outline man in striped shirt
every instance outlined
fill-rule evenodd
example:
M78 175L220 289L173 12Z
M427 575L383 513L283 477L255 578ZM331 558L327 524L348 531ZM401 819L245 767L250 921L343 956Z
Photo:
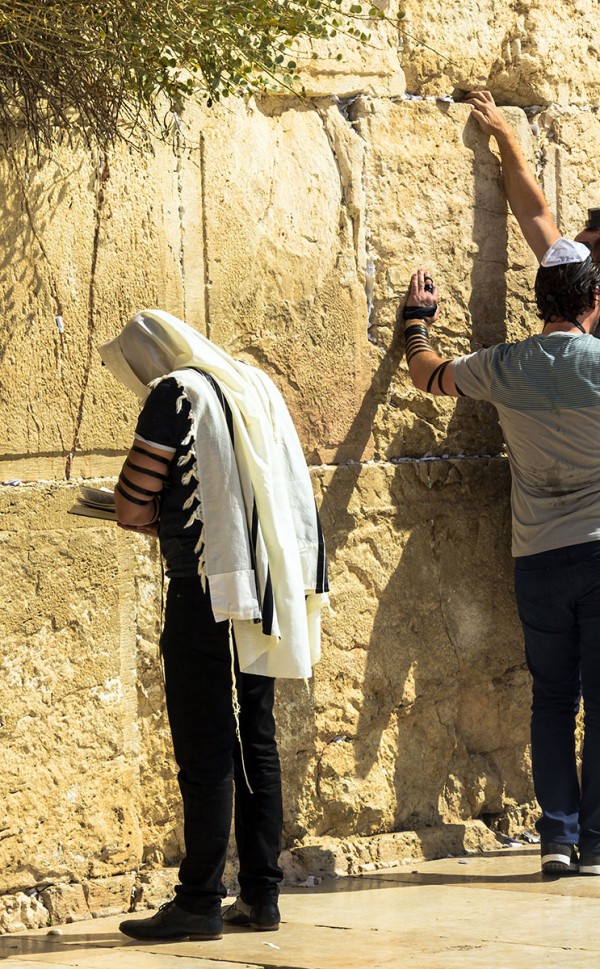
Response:
M536 280L535 299L542 332L516 344L502 344L454 359L443 358L429 345L428 326L439 317L438 292L428 271L420 268L413 276L404 313L407 363L415 387L429 393L489 400L497 409L512 473L512 509L516 599L524 634L528 666L533 678L531 737L534 787L543 814L537 825L541 838L542 872L557 875L578 869L581 874L600 874L600 650L597 643L600 606L600 341L594 338L600 315L600 271L584 242L594 243L594 237L577 242L561 238L543 195L528 168L512 132L488 92L476 92L467 97L482 131L497 138L508 200L525 237L541 264ZM575 719L583 693L586 719L581 788L578 780L575 751Z

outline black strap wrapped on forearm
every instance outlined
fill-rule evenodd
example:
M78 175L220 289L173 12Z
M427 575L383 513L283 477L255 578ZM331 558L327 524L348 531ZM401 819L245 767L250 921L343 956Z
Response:
M403 319L406 321L416 319L425 319L433 317L437 311L438 307L437 303L427 307L417 306L405 306L403 312Z
M451 361L447 360L440 363L431 374L427 383L426 392L430 394L435 378L437 377L438 388L441 394L446 395L447 394L443 387L442 381L445 370Z

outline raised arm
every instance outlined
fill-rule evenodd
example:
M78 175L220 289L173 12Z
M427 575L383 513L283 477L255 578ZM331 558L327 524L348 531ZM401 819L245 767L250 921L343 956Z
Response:
M442 357L431 348L429 341L429 324L435 322L439 315L438 297L439 293L427 269L420 268L412 275L409 293L403 312L406 347L406 359L412 381L417 389L434 395L461 396L460 392L457 388L450 364L451 358Z
M525 239L540 262L551 245L561 236L555 224L542 191L529 168L513 132L488 91L475 91L467 95L465 99L473 108L473 115L484 132L495 137L500 152L505 189L508 202L519 224Z

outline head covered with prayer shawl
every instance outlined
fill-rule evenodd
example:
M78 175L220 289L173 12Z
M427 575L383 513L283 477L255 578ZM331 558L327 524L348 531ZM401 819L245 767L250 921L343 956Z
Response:
M99 348L103 362L112 375L143 400L148 396L153 381L174 371L190 367L194 367L210 371L217 380L223 381L231 394L244 391L244 377L248 372L248 367L234 359L196 330L172 315L161 310L147 309L136 313L127 323L119 335Z
M219 619L232 617L241 670L264 676L307 677L320 654L320 609L327 600L328 583L325 550L309 474L298 437L283 398L269 377L257 368L239 362L188 325L163 311L151 309L134 314L117 337L100 348L100 354L111 374L144 400L155 381L171 373L188 395L195 383L206 393L207 383L197 370L214 379L231 412L235 453L247 521L241 532L255 542L256 574L263 622L258 624L252 619L236 619L234 609L224 604ZM224 517L217 508L224 488L216 488L214 500L215 512L206 496L211 483L201 436L211 422L200 420L200 409L192 407L193 438L202 495L207 576L214 601L234 602L235 595L227 596L229 571L208 561L210 556L219 555L223 537L211 540L208 532L213 521L222 532ZM232 539L227 547L238 547Z

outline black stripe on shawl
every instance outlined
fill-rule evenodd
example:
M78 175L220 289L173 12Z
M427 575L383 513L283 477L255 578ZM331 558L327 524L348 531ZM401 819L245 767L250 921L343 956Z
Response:
M329 592L327 561L324 539L319 516L316 508L316 517L318 541L318 549L317 568L316 587L315 592L320 593Z
M218 382L209 374L203 371L198 371L206 378L213 388L221 405L224 412L228 429L232 443L234 443L234 429L232 413L231 409Z
M262 607L262 627L264 635L272 635L272 629L274 610L274 603L270 571L268 569L265 590Z

